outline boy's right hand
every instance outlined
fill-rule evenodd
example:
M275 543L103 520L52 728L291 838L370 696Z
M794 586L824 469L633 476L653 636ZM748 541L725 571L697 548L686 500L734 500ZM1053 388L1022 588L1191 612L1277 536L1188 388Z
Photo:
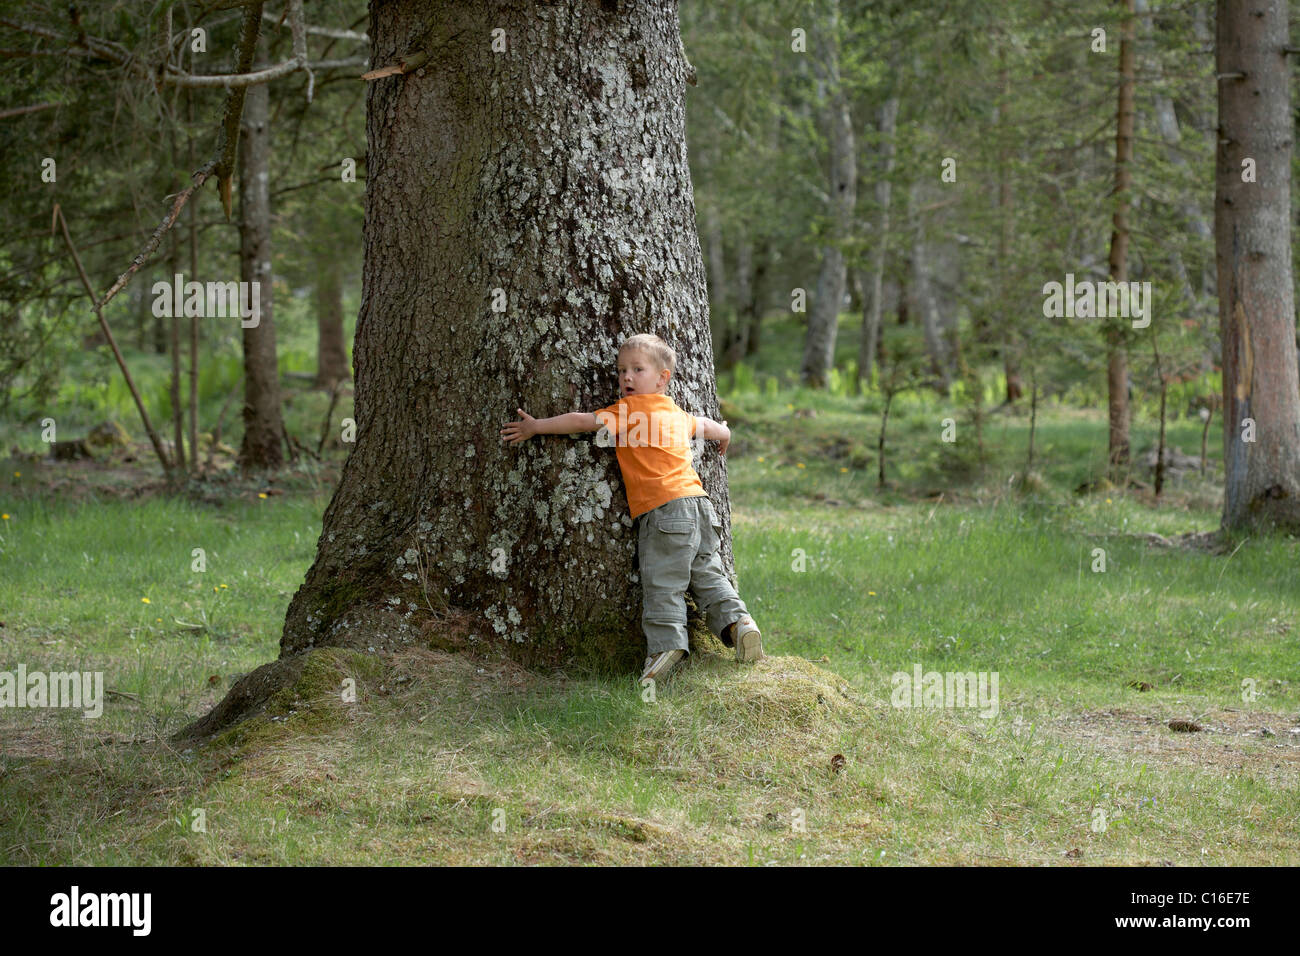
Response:
M725 456L729 445L731 436L730 431L726 426L726 422L722 422L721 425L726 431L725 437L719 439L719 453L721 456Z
M536 419L529 415L521 409L516 409L521 417L520 421L508 423L502 428L500 433L505 441L512 444L516 444L537 434Z

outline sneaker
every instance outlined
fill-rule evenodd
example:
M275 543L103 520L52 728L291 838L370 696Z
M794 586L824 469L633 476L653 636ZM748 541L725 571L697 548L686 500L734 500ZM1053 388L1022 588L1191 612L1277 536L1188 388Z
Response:
M662 683L667 676L686 654L682 649L674 649L647 657L640 682L644 685L647 681L652 679L657 683Z
M733 624L733 631L735 650L735 660L739 662L756 662L764 657L761 640L761 634L752 617L746 616Z

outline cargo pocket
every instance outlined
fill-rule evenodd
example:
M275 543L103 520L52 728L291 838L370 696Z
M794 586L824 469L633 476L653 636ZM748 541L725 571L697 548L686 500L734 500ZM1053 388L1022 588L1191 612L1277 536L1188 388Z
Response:
M655 525L658 531L669 533L684 533L689 534L694 530L695 522L688 518L674 517L659 518Z
M704 506L712 534L712 540L703 542L709 546L706 553L711 553L719 549L721 545L722 525L710 501L706 499Z

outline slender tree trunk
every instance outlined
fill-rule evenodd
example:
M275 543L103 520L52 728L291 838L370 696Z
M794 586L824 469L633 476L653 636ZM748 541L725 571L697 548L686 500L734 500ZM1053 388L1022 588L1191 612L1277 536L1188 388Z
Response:
M535 666L564 661L630 670L645 656L633 529L613 449L598 445L595 433L538 436L517 445L504 444L499 431L519 407L538 418L601 408L617 399L615 360L621 339L637 331L659 334L677 351L677 367L667 393L691 415L718 415L705 281L685 141L684 86L690 76L674 0L599 5L582 0L506 6L395 0L370 7L371 62L381 67L419 50L428 57L421 73L378 78L368 86L363 292L355 339L357 440L325 516L315 561L289 607L281 643L282 657L326 644L381 649L429 640L416 614L445 604L465 614L475 638L499 637L507 650ZM695 463L724 525L729 511L723 462L709 449ZM490 40L498 28L509 53L495 53Z
M1120 78L1118 100L1115 179L1116 209L1114 213L1109 260L1109 276L1112 281L1123 284L1128 281L1127 251L1129 239L1128 215L1134 128L1135 58L1135 35L1134 0L1121 0L1127 13L1122 25L1119 63ZM1119 324L1122 320L1113 317L1106 320L1105 334L1108 351L1109 469L1111 480L1117 480L1130 459L1128 377L1126 344Z
M856 203L856 146L847 93L842 84L839 72L839 0L831 0L831 14L822 33L824 64L814 62L826 84L828 99L828 118L830 149L829 189L830 241L822 248L822 261L809 319L800 379L812 388L825 388L834 358L834 350L846 281L846 270L843 252L838 243L852 234Z
M744 229L739 229L736 238L736 274L732 330L721 363L722 368L731 368L746 355L749 326L748 311L753 295L753 247L751 238Z
M1183 152L1178 148L1182 138L1180 127L1172 98L1161 89L1163 72L1159 55L1145 57L1144 69L1153 77L1152 97L1154 126L1167 146L1165 159L1183 174L1188 174L1189 164ZM1175 245L1169 252L1170 264L1189 311L1199 313L1197 292L1183 257ZM1180 215L1189 233L1201 239L1209 239L1213 233L1193 195L1179 205ZM1144 15L1139 21L1143 36L1149 41L1153 39L1154 25L1150 16ZM1148 14L1150 10L1150 0L1135 0L1135 10L1139 15Z
M882 173L875 187L876 201L880 208L878 229L872 255L869 291L864 289L864 307L858 359L858 390L871 381L871 371L877 360L877 342L881 329L885 264L890 229L892 185L890 178L894 169L896 150L896 125L899 103L898 96L890 96L880 108L878 123L882 141Z
M717 354L725 354L734 334L731 321L721 219L715 205L709 203L704 208L704 244L706 260L706 273L709 292L710 314L713 320Z
M1223 345L1223 381L1225 484L1223 527L1229 529L1277 524L1294 531L1300 528L1300 384L1297 373L1296 328L1291 256L1290 187L1293 126L1286 47L1290 41L1285 0L1254 0L1250 4L1220 0L1217 7L1218 143L1216 170L1216 239L1220 326Z
M342 276L336 263L323 258L318 263L316 285L315 289L318 333L318 370L315 384L319 387L331 389L340 381L350 378L344 331Z
M138 295L136 299L136 341L137 349L142 352L146 349L150 335L153 298L151 291L153 284L153 275L142 268L135 281L138 289Z
M182 481L187 470L184 435L184 407L180 383L181 377L181 361L180 326L185 320L182 315L175 315L169 321L169 348L171 363L171 374L169 384L169 393L172 409L175 471L173 477ZM169 234L170 259L174 272L179 272L181 264L179 238L176 230L171 230Z
M931 360L931 369L945 392L951 387L950 357L945 348L943 333L930 279L930 267L924 237L924 218L919 212L919 184L914 183L910 188L909 212L912 219L911 278L908 290L912 298L907 311L920 318L927 351Z
M199 331L200 318L196 315L189 318L189 440L192 471L197 475L199 471L198 434ZM188 205L188 232L191 278L199 281L197 214L197 203ZM188 87L185 91L187 119L192 130L194 121L193 90ZM194 138L192 134L187 134L187 148L188 168L196 169Z
M763 309L767 287L767 275L770 268L772 246L770 238L765 236L759 250L756 260L751 288L751 296L746 308L747 327L745 349L745 357L758 353L761 343L761 328Z
M244 433L238 458L241 470L277 469L284 464L282 443L283 428L273 312L269 180L270 138L268 85L260 84L247 88L239 139L240 238L241 280L259 283L260 317L257 324L242 329L245 377L245 394L243 410Z
M1003 308L1010 310L1013 301L1011 260L1014 231L1014 212L1011 183L1011 149L1012 125L1008 114L1012 92L1009 71L1004 65L1000 71L999 80L1002 98L998 108L998 119L1001 127L998 178L999 233L998 238L998 274ZM1019 334L1018 321L1005 317L999 329L1001 340L1005 379L1005 404L1011 405L1022 396L1023 388L1019 367ZM976 376L984 354L977 348L975 368ZM978 333L975 340L980 348L987 346L987 339ZM1005 60L1005 48L1000 54Z

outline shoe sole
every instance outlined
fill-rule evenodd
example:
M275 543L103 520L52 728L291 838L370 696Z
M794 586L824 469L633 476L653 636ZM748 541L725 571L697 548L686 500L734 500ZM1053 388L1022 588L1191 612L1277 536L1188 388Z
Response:
M736 639L736 661L740 662L751 663L761 659L763 655L760 631L752 630L739 635Z
M684 658L684 656L669 661L665 664L661 665L659 670L647 672L642 676L640 683L643 687L648 681L653 679L657 683L663 683L665 678L675 670L680 664Z

